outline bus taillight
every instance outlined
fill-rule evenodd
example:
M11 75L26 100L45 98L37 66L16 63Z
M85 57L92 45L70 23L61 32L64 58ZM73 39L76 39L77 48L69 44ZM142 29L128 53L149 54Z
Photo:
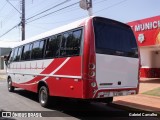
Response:
M95 72L95 64L91 63L90 65L89 63L89 74L88 72L89 76L90 77L95 77L96 73Z

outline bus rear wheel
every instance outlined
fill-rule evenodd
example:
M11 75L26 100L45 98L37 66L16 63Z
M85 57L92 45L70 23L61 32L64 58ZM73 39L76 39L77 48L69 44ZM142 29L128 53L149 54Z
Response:
M49 92L47 87L46 86L42 86L41 88L40 86L39 93L39 103L40 103L42 107L48 107L50 100Z
M12 82L11 78L8 78L8 90L9 92L13 92L15 88L12 86Z

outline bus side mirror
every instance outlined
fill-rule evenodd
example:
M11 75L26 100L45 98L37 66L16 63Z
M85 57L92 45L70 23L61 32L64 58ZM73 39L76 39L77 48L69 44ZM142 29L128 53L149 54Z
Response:
M4 56L4 60L6 65L8 65L8 61L9 57L8 56Z

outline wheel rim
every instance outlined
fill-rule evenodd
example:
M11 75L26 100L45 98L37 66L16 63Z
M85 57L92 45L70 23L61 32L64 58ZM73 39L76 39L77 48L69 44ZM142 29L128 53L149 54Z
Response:
M40 97L40 101L42 104L46 103L47 99L47 92L43 89L42 91L41 89Z

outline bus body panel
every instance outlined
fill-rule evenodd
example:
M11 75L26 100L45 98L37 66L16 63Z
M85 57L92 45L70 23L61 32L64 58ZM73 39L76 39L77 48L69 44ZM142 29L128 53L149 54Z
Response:
M139 61L137 58L133 58L127 57L116 56L100 54L96 54L96 76L97 84L99 89L102 88L107 88L111 89L120 88L136 88L138 84L138 77Z
M83 83L81 79L81 68L82 65L81 58L82 60L81 56L76 56L78 57L74 57L70 58L71 57L65 58L57 58L53 60L41 60L24 62L20 62L12 63L10 66L10 71L11 69L13 73L8 74L11 76L13 84L13 86L23 88L30 91L37 92L38 88L37 89L39 81L45 81L49 87L50 95L55 96L73 97L78 98L82 98L82 89ZM21 69L20 67L21 65Z

